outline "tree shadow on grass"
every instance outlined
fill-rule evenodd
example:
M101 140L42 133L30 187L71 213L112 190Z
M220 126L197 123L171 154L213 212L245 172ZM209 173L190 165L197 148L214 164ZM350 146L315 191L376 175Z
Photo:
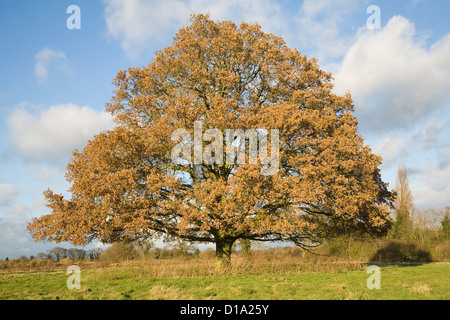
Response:
M433 262L430 252L424 249L420 244L414 243L409 243L397 241L394 240L389 242L383 247L377 250L377 252L372 256L370 260L371 262L388 263L426 263Z

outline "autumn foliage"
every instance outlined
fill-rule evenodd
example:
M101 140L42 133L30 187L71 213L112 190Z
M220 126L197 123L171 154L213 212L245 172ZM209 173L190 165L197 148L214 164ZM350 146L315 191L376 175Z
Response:
M44 193L52 214L34 218L27 228L35 240L68 241L76 245L83 245L95 239L108 243L145 239L166 235L194 241L215 243L218 261L228 263L232 244L239 239L262 241L289 241L304 247L315 245L332 236L355 231L384 235L392 222L388 216L391 203L391 194L380 177L379 168L381 158L373 154L357 131L357 124L350 95L340 96L334 94L331 74L321 70L315 59L308 59L299 52L286 46L282 38L263 32L258 24L241 23L240 27L229 21L212 21L207 15L193 15L190 25L180 29L171 45L158 52L148 66L119 71L115 81L117 89L107 109L114 117L116 124L114 129L95 136L81 152L75 150L66 176L71 185L71 200L49 190ZM279 129L280 167L275 175L261 176L261 164L235 163L182 165L171 162L171 153L176 142L170 140L175 129L186 129L193 134L194 121L202 121L203 129L216 128L223 132L227 129Z

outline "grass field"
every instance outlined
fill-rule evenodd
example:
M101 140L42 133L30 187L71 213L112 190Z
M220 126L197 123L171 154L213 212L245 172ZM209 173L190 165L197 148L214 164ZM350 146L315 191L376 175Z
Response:
M442 300L450 300L450 263L439 263L408 265L380 265L381 289L368 289L366 283L370 274L366 273L367 264L335 267L322 271L300 266L289 268L284 268L285 272L272 272L266 269L260 273L242 271L219 275L213 273L208 265L191 265L191 262L175 264L173 265L125 264L105 267L81 268L80 276L81 288L69 290L66 283L69 276L64 270L50 271L32 271L0 273L0 299L51 299L89 299L133 299L137 300L148 299L158 299L171 300L188 299L203 300L208 299L235 300L294 300L315 299L334 300L338 299L385 300L421 300L425 299ZM180 270L184 270L184 275L180 277ZM196 270L189 274L188 270Z

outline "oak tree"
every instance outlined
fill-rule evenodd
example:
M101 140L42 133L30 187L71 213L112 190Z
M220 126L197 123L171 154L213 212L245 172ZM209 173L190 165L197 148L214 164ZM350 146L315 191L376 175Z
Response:
M321 70L315 58L309 59L296 50L288 47L281 37L263 32L258 24L242 23L238 26L230 21L213 21L206 15L192 15L190 24L180 29L171 45L159 51L148 65L119 71L114 82L117 89L106 109L114 116L116 128L96 135L81 151L74 151L66 177L71 185L71 199L48 190L44 193L51 213L31 220L27 228L35 240L68 241L76 245L84 245L96 239L106 243L147 239L165 235L195 242L215 243L217 266L229 264L232 245L238 239L257 241L288 241L305 248L319 244L328 238L339 234L360 231L377 236L385 234L391 223L389 211L392 204L390 191L381 179L379 169L382 159L373 153L357 132L357 120L353 114L354 108L350 93L343 96L334 94L331 74ZM250 163L174 163L170 157L177 142L170 138L176 129L187 129L193 137L195 121L201 121L204 130L214 128L224 133L227 129L279 129L279 168L274 175L261 175L262 162ZM202 141L205 148L209 141Z

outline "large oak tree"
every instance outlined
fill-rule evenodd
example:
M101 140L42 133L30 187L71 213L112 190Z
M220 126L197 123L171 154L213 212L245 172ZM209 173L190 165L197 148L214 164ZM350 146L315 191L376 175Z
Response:
M281 37L263 32L258 24L241 23L240 27L229 21L213 21L206 15L193 15L189 25L179 30L170 46L158 52L148 66L119 71L115 81L117 89L106 109L114 116L116 128L96 135L81 152L75 150L66 177L71 185L71 200L49 190L44 193L51 213L32 220L27 227L35 240L68 241L76 245L84 245L95 239L108 243L146 239L163 235L194 241L215 243L218 264L229 263L232 244L239 239L262 241L289 241L303 247L319 244L329 237L343 233L362 231L376 236L385 234L391 223L389 216L392 196L379 174L380 157L373 154L357 131L357 120L353 114L354 108L350 95L340 96L334 94L331 74L321 70L315 58L309 59L296 50L288 47ZM279 170L274 175L261 175L261 163L185 164L173 163L171 154L176 142L170 138L175 129L187 129L193 137L194 121L202 121L203 129L216 128L222 132L228 129L279 129Z

